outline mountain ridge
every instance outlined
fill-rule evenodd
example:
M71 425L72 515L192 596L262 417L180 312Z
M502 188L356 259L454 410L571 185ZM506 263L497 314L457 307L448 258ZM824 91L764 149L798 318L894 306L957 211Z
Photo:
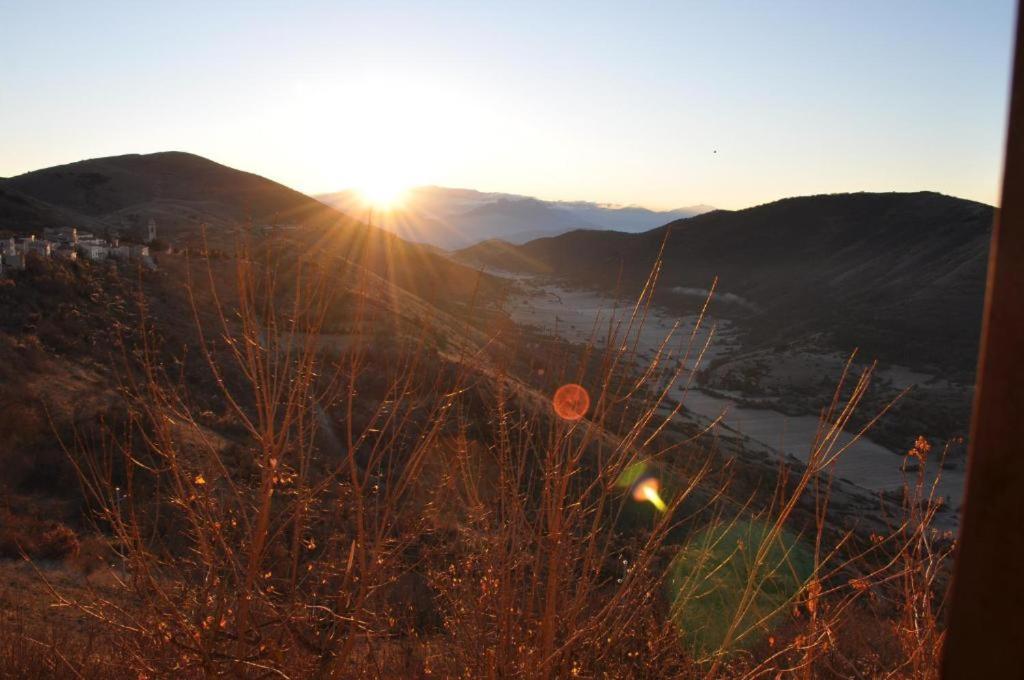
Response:
M517 243L524 243L535 238L583 228L617 229L634 232L652 228L676 218L690 216L710 207L701 205L665 211L658 211L634 205L627 206L583 201L549 201L530 196L497 192L483 192L471 189L425 186L410 188L401 206L377 215L378 224L409 240L428 243L445 248L460 248L494 237ZM351 213L359 213L368 209L354 189L318 195L319 200Z
M458 251L456 258L496 268L551 275L574 283L604 289L618 285L626 296L636 292L643 284L664 242L665 250L659 284L658 302L681 311L691 310L700 300L675 290L705 290L718 280L719 313L743 317L764 343L801 333L828 332L839 346L848 349L858 346L906 366L925 361L972 372L985 285L988 243L994 209L988 205L931 192L857 193L792 197L736 211L717 210L635 234L589 230L575 231L518 245L490 242ZM729 294L751 303L759 312L726 304Z

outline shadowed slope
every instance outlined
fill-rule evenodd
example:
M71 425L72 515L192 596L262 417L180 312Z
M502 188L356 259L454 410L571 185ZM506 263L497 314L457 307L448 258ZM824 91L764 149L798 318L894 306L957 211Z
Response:
M572 281L606 289L615 284L621 269L623 289L630 294L642 285L667 234L660 284L662 304L683 309L695 304L717 275L721 300L738 303L718 310L750 318L749 326L763 341L781 340L799 333L830 332L835 340L904 363L932 362L969 370L973 368L984 287L987 249L993 210L990 206L929 192L912 193L846 194L791 198L739 211L719 210L636 235L613 232L579 231L501 249L487 243L459 252L461 259L522 272L544 270Z
M4 181L5 185L44 201L82 214L99 218L116 214L128 208L163 202L184 202L216 215L237 220L268 218L278 215L298 214L323 207L318 201L263 177L224 166L196 155L182 152L161 152L147 155L134 154L87 160L30 172Z

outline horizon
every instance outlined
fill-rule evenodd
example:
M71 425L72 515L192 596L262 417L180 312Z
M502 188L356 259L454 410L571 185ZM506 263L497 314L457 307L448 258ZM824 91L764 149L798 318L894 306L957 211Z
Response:
M639 209L659 213L666 213L697 208L707 209L698 214L720 210L741 211L789 199L862 194L900 194L931 193L958 199L972 201L991 207L997 204L927 188L900 190L879 190L855 189L804 194L779 195L757 203L727 208L702 202L665 208L657 208L636 203L624 204L585 198L545 198L498 189L494 190L463 186L445 186L434 184L406 186L402 192L407 193L425 189L435 189L447 191L465 191L518 199L530 199L556 204L588 204L607 209ZM351 193L365 203L373 203L364 196L359 198L360 188L355 186L344 187L326 192L310 193L289 185L275 178L244 167L239 167L190 151L179 149L168 149L149 152L136 152L118 153L105 156L60 162L50 166L29 169L15 175L0 175L0 180L7 179L34 172L83 162L130 156L144 156L179 153L195 156L237 171L254 174L299 192L315 200L339 194ZM401 200L394 205L376 209L386 211L400 206Z
M142 153L175 147L264 176L313 196L356 187L367 193L391 194L415 186L463 187L567 202L582 201L663 211L701 204L734 210L790 196L867 191L932 191L996 205L1007 104L1013 2L1002 0L979 7L963 1L948 5L861 3L811 7L795 2L743 9L654 4L641 10L587 6L491 8L391 3L371 8L309 1L287 10L264 5L207 7L189 3L170 8L44 3L8 10L0 53L13 66L0 76L0 94L14 105L0 108L0 124L9 137L0 153L0 177L130 149Z

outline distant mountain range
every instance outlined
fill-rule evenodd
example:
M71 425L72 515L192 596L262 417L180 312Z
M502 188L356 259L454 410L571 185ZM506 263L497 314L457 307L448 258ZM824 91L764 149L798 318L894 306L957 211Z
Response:
M716 314L741 317L753 340L762 343L790 343L800 338L823 337L824 344L845 351L860 346L866 354L906 366L929 366L973 374L985 288L988 250L994 209L987 205L930 192L837 194L790 198L738 211L717 210L638 234L580 230L519 245L493 240L457 252L457 258L502 269L552 274L575 283L634 294L642 287L664 242L658 299L665 306L683 311L698 307L717 276Z
M520 244L539 237L556 235L577 229L595 229L631 232L644 231L677 219L694 216L712 210L709 206L700 205L666 211L657 211L637 206L620 206L581 201L576 202L550 201L514 194L481 192L473 190L426 186L411 189L404 198L400 207L373 215L373 223L387 229L408 240L431 244L445 249L461 248L484 240L497 238L512 243ZM355 190L346 190L317 196L320 200L349 214L361 216L369 214L370 209Z

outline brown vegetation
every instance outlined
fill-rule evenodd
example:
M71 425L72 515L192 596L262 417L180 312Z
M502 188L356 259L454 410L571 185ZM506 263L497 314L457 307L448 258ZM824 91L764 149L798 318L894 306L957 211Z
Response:
M110 554L89 543L103 570L79 565L77 581L39 568L33 607L48 602L83 618L85 630L61 629L59 620L5 614L0 620L0 661L9 677L69 674L85 677L778 677L934 677L946 564L953 541L929 528L937 504L920 478L909 481L903 503L874 534L837 528L830 520L830 466L842 452L837 434L848 425L872 374L847 375L822 417L821 434L807 467L761 477L718 445L712 431L681 437L663 404L677 376L660 377L660 365L698 365L703 350L690 339L669 337L650 366L636 366L635 338L651 303L657 267L634 308L602 329L581 353L551 354L543 379L526 381L515 336L482 333L433 308L418 307L361 263L242 251L231 274L211 263L189 267L190 311L196 335L184 358L156 319L169 308L137 295L139 328L121 333L117 351L122 415L61 438L80 478L90 515L82 531L102 536ZM42 532L12 524L11 542L33 558L71 556L78 539L54 525ZM583 385L590 397L586 418L563 420L552 412L549 395L566 383ZM658 476L665 512L634 499L634 485L650 475Z

